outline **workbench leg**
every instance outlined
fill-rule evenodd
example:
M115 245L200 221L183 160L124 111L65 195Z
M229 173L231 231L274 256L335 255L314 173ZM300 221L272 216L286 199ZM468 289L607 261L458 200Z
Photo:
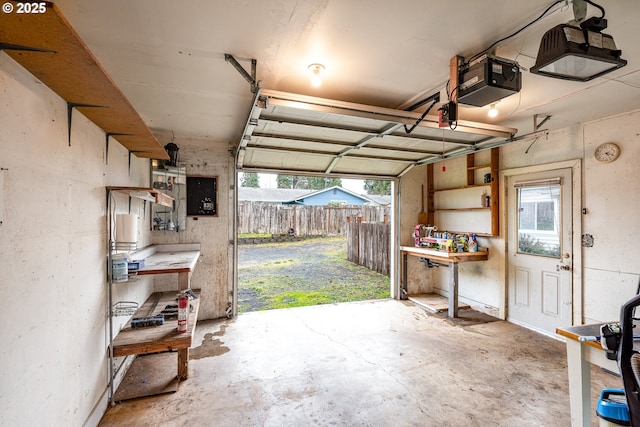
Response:
M180 291L185 290L190 288L190 279L191 273L189 272L181 272L179 273L178 274L178 290Z
M588 347L579 342L571 339L566 339L567 359L567 365L569 384L570 410L571 416L571 426L576 427L586 427L591 426L591 379L590 362L588 362L585 353Z
M188 369L189 353L189 349L187 348L185 349L178 349L178 372L177 379L181 381L188 379Z
M458 263L454 262L449 262L449 271L450 275L449 280L449 286L448 313L449 317L453 318L458 317Z
M188 372L189 350L188 348L184 349L178 349L178 372L177 379L181 381L188 379ZM185 290L190 288L190 280L191 272L182 272L178 274L178 290L180 291Z
M402 253L403 261L402 282L400 285L400 300L404 300L408 299L408 260L407 262L408 257L407 253Z

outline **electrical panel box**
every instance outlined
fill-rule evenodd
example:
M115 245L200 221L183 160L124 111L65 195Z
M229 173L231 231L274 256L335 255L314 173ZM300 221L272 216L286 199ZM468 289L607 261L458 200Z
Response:
M468 68L460 71L458 99L459 103L469 105L481 107L490 104L508 96L519 92L521 88L521 73L518 64L514 61L509 60L488 55L484 55L469 64Z

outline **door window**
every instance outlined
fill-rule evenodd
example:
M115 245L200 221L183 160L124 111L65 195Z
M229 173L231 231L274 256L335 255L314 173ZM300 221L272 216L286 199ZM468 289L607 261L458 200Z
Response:
M516 212L517 224L516 243L517 253L556 258L560 258L561 217L560 206L560 184L559 179L537 183L519 183L515 184L517 201Z

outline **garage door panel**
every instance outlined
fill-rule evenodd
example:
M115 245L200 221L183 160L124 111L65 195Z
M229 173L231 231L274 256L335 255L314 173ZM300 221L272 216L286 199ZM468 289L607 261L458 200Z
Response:
M426 117L415 126L410 133L405 132L422 118L420 113L319 98L264 89L260 89L259 97L251 109L244 133L237 150L237 169L266 169L274 173L303 171L327 175L359 175L365 177L396 177L418 164L432 163L444 157L462 155L497 146L512 139L518 130L491 125L460 121L456 130L439 127L433 115Z
M279 151L259 149L254 149L249 151L245 157L245 166L248 168L259 168L283 170L282 168L292 165L296 165L295 170L304 170L316 172L323 172L332 160L334 156L325 156L313 154Z
M339 160L334 169L335 173L354 173L364 175L396 176L404 170L408 166L403 163L383 161L374 161L366 159L354 158L343 158Z

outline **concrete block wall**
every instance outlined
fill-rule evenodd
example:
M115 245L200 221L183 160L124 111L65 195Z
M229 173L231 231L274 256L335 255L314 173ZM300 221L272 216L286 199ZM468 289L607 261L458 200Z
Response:
M191 283L192 288L201 290L202 300L199 311L199 319L212 319L226 316L231 299L234 252L232 243L233 239L233 194L229 187L234 183L234 158L230 155L227 143L193 139L182 139L177 137L175 142L179 147L179 161L186 164L186 176L202 176L217 177L217 216L207 217L188 217L186 223L187 228L185 232L152 231L152 242L157 244L170 243L201 243L201 258L192 274ZM154 278L156 291L176 290L176 275L159 275ZM171 135L159 134L159 140L168 141Z
M0 240L0 409L0 425L51 425L78 426L101 415L106 406L108 329L106 270L107 238L105 185L149 185L149 160L133 157L129 171L127 150L114 141L110 143L108 165L105 160L105 133L78 112L73 112L70 147L67 136L67 107L65 102L5 54L0 52L0 166L1 171ZM114 299L143 301L153 289L152 281L144 279L134 285L119 286L115 291ZM147 209L147 218L139 218L139 245L150 244ZM128 213L128 197L115 196L115 213ZM143 215L143 207L134 202L131 211ZM116 331L120 326L122 319L116 319Z

